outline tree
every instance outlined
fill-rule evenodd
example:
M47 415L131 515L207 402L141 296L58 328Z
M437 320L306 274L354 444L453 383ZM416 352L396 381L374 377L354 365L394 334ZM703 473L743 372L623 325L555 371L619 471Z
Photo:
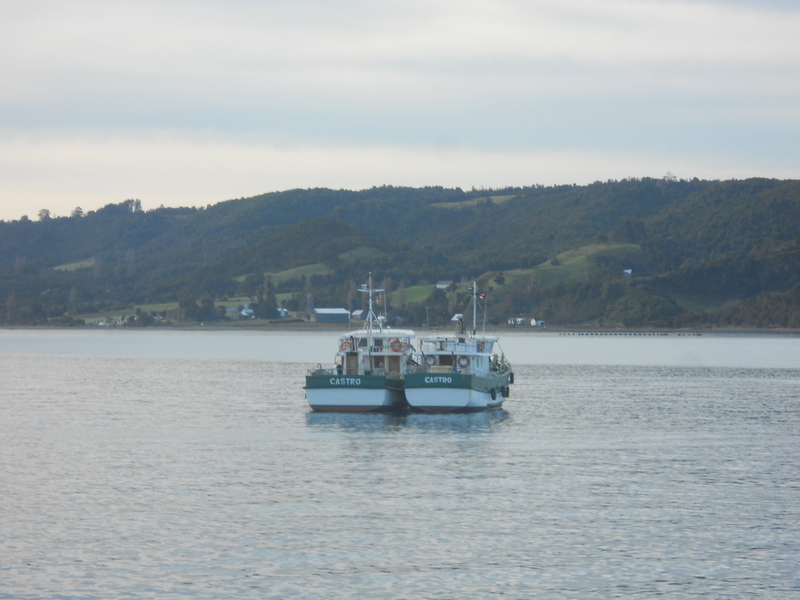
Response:
M7 299L6 305L7 311L7 323L12 323L16 316L16 295L13 289Z
M71 311L74 311L78 300L78 291L77 287L73 286L71 287L68 298L68 303Z
M129 248L126 254L127 270L127 275L129 278L135 276L136 272L136 253L134 248Z
M357 301L358 293L356 284L354 279L350 278L347 283L347 301L348 309L352 312L355 308Z
M136 199L128 199L123 202L122 205L127 207L127 208L131 213L142 212L142 205L140 200Z
M45 221L50 219L51 218L51 214L49 210L47 209L41 209L38 214L38 217L40 221Z
M251 303L250 307L253 311L255 317L262 319L272 319L280 317L276 306L273 301L265 298L265 299L258 303Z
M71 212L71 217L74 218L81 218L84 216L84 212L82 208L78 206Z
M187 321L191 319L195 319L198 311L198 307L196 301L191 298L185 297L179 301L179 320L183 322Z
M621 216L616 227L611 233L611 239L616 242L636 243L646 238L646 230L645 225L642 219L625 216Z
M391 277L384 277L383 282L382 288L385 290L377 296L383 303L384 311L388 311L391 307L389 302L389 298L392 291L392 281Z

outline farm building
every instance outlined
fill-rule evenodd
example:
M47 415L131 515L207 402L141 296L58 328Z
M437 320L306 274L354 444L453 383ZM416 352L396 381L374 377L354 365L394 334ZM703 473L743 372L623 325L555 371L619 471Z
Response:
M316 322L339 323L348 323L350 319L350 312L344 308L315 308L310 312L311 320Z

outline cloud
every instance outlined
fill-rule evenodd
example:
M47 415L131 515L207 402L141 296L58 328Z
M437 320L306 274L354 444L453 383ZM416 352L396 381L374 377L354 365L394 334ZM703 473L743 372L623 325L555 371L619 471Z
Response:
M443 164L431 157L484 161L468 170L482 181L465 182L444 169L438 184L510 185L525 179L504 165L522 169L532 156L546 160L567 183L624 176L607 157L648 156L675 172L674 163L695 159L693 174L730 172L734 175L798 176L787 164L800 164L800 10L791 2L636 0L470 0L369 2L365 0L152 0L104 2L99 0L0 2L0 35L9 51L0 54L0 144L14 166L0 173L4 203L11 203L10 183L16 197L73 196L101 185L69 175L94 170L108 194L128 197L133 186L122 164L141 164L152 194L178 202L194 198L192 157L207 165L216 157L243 182L238 189L216 190L217 198L275 189L319 185L351 187L384 183L415 183L422 166ZM260 178L239 166L267 158L298 177ZM358 178L348 161L367 159L372 176ZM546 157L583 157L569 162L569 171ZM392 156L389 165L374 164L374 155ZM105 168L75 163L76 155ZM237 156L237 165L224 162L229 153ZM596 175L599 164L610 172ZM304 157L315 156L313 169Z

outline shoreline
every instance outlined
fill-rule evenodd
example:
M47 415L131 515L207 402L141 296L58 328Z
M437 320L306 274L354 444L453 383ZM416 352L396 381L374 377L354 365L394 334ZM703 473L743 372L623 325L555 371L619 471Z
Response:
M575 337L665 337L669 336L686 337L719 336L760 336L795 337L800 336L800 329L784 328L705 328L701 329L633 328L629 329L619 328L611 329L571 327L554 327L545 329L500 326L486 329L494 335L512 334L541 335L553 335ZM294 324L254 323L243 325L198 324L184 325L168 325L149 327L103 326L85 325L68 326L56 325L0 325L0 331L22 330L27 331L102 331L106 330L123 331L224 332L303 333L336 334L358 329L358 326L342 327L335 327L328 324L316 324L298 323ZM410 327L420 336L429 331L438 334L452 332L452 327Z

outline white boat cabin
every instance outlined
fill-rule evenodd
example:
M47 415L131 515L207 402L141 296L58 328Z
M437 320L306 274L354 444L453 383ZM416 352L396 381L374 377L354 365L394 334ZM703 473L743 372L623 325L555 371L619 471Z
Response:
M367 375L402 374L407 372L408 362L415 349L413 345L415 338L414 331L406 329L384 329L371 331L364 329L350 332L346 335L339 338L339 348L336 360L336 367L338 372L347 375Z
M494 337L474 337L466 335L454 336L450 335L420 338L420 356L427 372L437 373L458 372L465 374L488 375L490 371L497 361L497 356L492 353L494 345L500 338Z

